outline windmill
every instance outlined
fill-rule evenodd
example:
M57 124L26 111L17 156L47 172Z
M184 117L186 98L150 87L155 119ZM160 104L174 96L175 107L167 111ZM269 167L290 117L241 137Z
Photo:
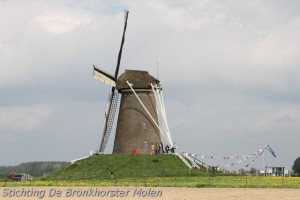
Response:
M123 34L114 76L99 69L94 66L93 77L111 86L112 88L109 94L104 119L103 133L100 142L99 153L104 153L112 128L118 106L119 93L122 94L114 143L113 153L130 154L134 148L140 154L145 154L149 153L151 144L156 145L161 144L161 134L167 138L167 143L172 146L172 141L166 119L164 104L163 105L162 91L159 80L152 76L147 71L131 70L125 70L125 72L118 77L123 47L125 39L125 35L129 11L124 11L124 25Z

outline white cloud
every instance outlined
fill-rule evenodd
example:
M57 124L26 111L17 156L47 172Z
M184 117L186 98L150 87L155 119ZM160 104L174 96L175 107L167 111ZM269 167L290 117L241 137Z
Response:
M300 17L290 19L287 24L278 27L267 35L266 37L256 43L252 56L253 61L260 66L272 67L273 70L279 67L283 68L298 61L299 63L299 57L297 53L300 51L300 43L299 39L300 29Z
M292 136L300 131L300 127L298 126L300 123L300 107L295 105L278 105L275 107L272 106L265 110L253 119L251 127L248 127L254 132L252 133L257 133L259 135L275 135L280 136L280 135L285 137Z
M51 115L53 110L51 106L45 105L20 106L16 105L17 106L0 107L0 130L10 131L15 130L19 131L26 130L31 130L36 128L42 126L46 119L47 120Z
M51 11L47 11L34 19L34 21L38 23L42 28L51 33L57 34L61 34L67 32L72 31L76 28L83 25L87 24L91 21L90 17L81 13L72 12L68 12L62 11L63 12Z

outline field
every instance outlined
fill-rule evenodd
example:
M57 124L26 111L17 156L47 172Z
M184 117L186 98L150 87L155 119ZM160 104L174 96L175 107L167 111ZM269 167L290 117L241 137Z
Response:
M135 186L158 187L178 187L201 188L300 188L300 177L270 177L260 176L238 175L226 175L219 173L214 173L205 169L201 170L188 170L181 160L173 155L155 155L157 156L145 155L136 156L128 155L95 155L55 171L44 176L35 178L31 181L19 182L9 181L4 178L0 179L0 186L4 187L35 186Z
M201 199L206 200L213 200L217 199L226 200L276 200L280 199L289 200L299 200L300 194L300 190L296 189L253 188L189 188L167 187L117 187L70 187L58 186L56 187L6 187L0 188L1 196L5 199L16 200L22 199L43 199L48 200L61 199L59 200L72 199L84 200L93 199L125 199L129 200L136 199L146 199L144 200L153 199L188 200L197 200ZM19 196L13 192L26 191L33 191L27 195Z
M290 200L296 200L300 199L300 177L264 177L242 176L217 176L213 177L185 176L180 177L156 177L107 179L70 179L66 180L60 179L37 179L30 181L22 182L4 181L0 182L0 190L2 196L8 193L4 190L12 191L25 190L45 191L46 195L41 199L58 199L62 200L67 199L76 199L80 200L95 199L97 197L84 196L84 191L96 190L107 191L129 191L128 195L121 198L130 200L135 199L159 199L182 200L197 200L195 199L212 200L218 199L227 200L275 200L279 199ZM53 190L62 192L62 196L55 198L50 196ZM74 192L72 198L67 196L70 190ZM19 200L21 197L9 197L10 200ZM153 197L149 196L150 191L158 195ZM100 199L112 199L111 196L105 196ZM33 197L25 199L37 199L37 197ZM142 190L144 192L138 192Z
M121 199L154 199L158 198L162 199L183 200L203 199L207 200L214 199L222 199L226 200L239 199L266 199L270 200L277 199L293 200L300 199L300 177L273 177L242 175L226 175L205 170L188 170L186 166L177 158L171 155L152 156L148 155L144 156L118 155L102 155L98 156L93 156L61 169L29 181L16 182L7 180L4 176L0 180L0 195L4 197L9 194L16 194L15 191L22 190L32 190L48 193L41 199L77 199L84 200L97 198L83 197L84 191L99 190L106 192L113 191L127 191L129 194ZM61 195L59 198L51 197L53 191L61 191ZM66 196L69 190L74 191L72 198ZM153 197L149 196L150 190L159 196ZM6 199L14 200L20 197L12 196ZM111 196L105 196L100 199L111 199ZM36 199L40 197L34 197L26 199Z
M30 181L17 182L11 181L4 181L0 182L0 186L5 187L35 186L135 186L158 187L176 187L199 188L300 188L300 177L276 177L254 176L187 176L182 176L178 177L153 177L131 178L115 178L93 179L47 179L41 178Z

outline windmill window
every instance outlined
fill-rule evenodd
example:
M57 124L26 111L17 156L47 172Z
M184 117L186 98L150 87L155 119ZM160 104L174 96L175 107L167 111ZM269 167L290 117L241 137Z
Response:
M147 129L147 125L145 121L143 124L143 128L144 130Z
M144 143L144 147L147 148L148 148L148 142L146 140Z

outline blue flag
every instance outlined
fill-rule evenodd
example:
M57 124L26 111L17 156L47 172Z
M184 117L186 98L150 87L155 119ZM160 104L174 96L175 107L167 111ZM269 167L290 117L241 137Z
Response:
M274 151L270 146L271 145L266 145L266 147L271 154L276 158L276 155Z

